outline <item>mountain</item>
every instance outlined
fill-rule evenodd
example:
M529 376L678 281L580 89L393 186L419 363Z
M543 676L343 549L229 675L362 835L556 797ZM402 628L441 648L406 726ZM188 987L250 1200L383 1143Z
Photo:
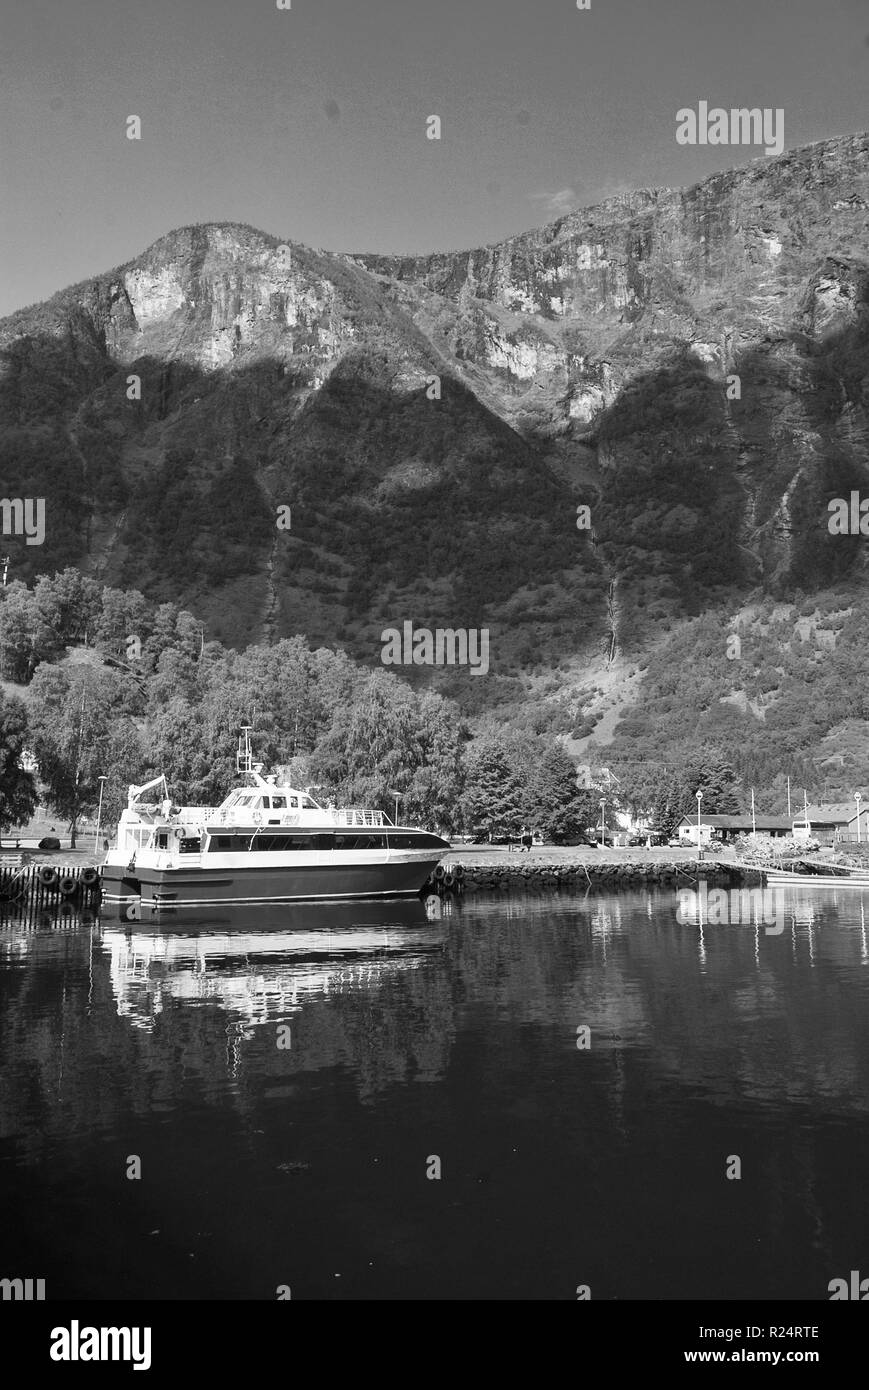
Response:
M582 751L593 728L598 742L617 742L618 716L641 700L647 665L710 610L727 623L761 605L794 602L793 623L811 596L839 592L839 612L858 611L867 587L861 536L829 534L828 502L869 486L867 455L869 332L869 135L859 134L760 159L686 189L639 190L480 250L409 257L325 253L237 224L210 224L171 231L136 259L0 321L0 431L3 495L47 498L47 540L42 548L6 540L16 578L75 563L105 581L181 602L202 616L213 635L238 646L299 631L379 665L383 627L489 627L490 680L449 669L407 668L409 679L435 681L473 712L489 707L561 710ZM733 696L733 661L718 673L722 697L756 722L748 676ZM291 529L276 526L279 507L291 508Z

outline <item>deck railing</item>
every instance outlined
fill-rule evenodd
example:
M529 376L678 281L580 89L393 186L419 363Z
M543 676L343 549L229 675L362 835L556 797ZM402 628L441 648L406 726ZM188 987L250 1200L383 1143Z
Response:
M385 824L392 824L385 817L382 811L357 808L345 808L337 812L336 820L337 824L353 826L381 826Z
M287 810L274 809L257 812L263 823L297 824L308 815L314 815L313 825L317 824L316 815L323 813L327 825L330 817L333 824L345 826L362 826L369 827L391 825L391 820L381 811L362 808L321 809L315 814L308 808ZM230 825L251 823L251 809L246 807L235 807L223 811L219 808L184 806L182 810L182 820L209 825Z

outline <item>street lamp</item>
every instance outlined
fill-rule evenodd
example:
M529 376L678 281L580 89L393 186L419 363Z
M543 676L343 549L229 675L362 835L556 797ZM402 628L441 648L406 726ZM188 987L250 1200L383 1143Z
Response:
M599 803L601 807L601 848L605 848L605 811L606 799L602 798Z
M401 794L400 792L390 788L388 794L394 797L395 801L395 812L394 825L398 826L398 807Z
M702 789L696 792L697 806L697 831L698 837L697 841L698 855L700 854L701 848L701 816L700 805L703 795Z
M100 775L98 779L100 784L98 811L94 842L94 852L97 852L101 813L102 800L103 796L104 784L107 779L107 775Z
M855 796L857 815L857 843L860 844L860 803L862 798L861 793L857 792Z

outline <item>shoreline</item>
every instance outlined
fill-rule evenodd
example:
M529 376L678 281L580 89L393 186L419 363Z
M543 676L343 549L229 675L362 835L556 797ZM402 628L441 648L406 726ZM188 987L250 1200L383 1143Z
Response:
M742 882L748 878L761 877L763 870L750 868L719 856L698 857L696 852L661 849L641 850L634 849L598 851L589 847L540 849L524 852L496 849L453 849L439 861L445 875L430 881L433 887L451 890L461 883L466 890L499 889L557 888L561 884L572 887L630 884L669 884L702 878ZM460 865L460 878L454 875Z

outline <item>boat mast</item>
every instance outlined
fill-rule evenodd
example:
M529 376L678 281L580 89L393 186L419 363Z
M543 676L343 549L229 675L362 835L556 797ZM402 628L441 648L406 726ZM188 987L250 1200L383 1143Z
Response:
M237 772L240 774L253 772L252 753L250 742L250 735L252 726L242 726L238 746L236 758Z
M269 785L261 775L263 763L253 761L250 737L253 726L242 726L237 749L236 759L237 773L242 774L248 774L253 780L255 785L265 788Z

